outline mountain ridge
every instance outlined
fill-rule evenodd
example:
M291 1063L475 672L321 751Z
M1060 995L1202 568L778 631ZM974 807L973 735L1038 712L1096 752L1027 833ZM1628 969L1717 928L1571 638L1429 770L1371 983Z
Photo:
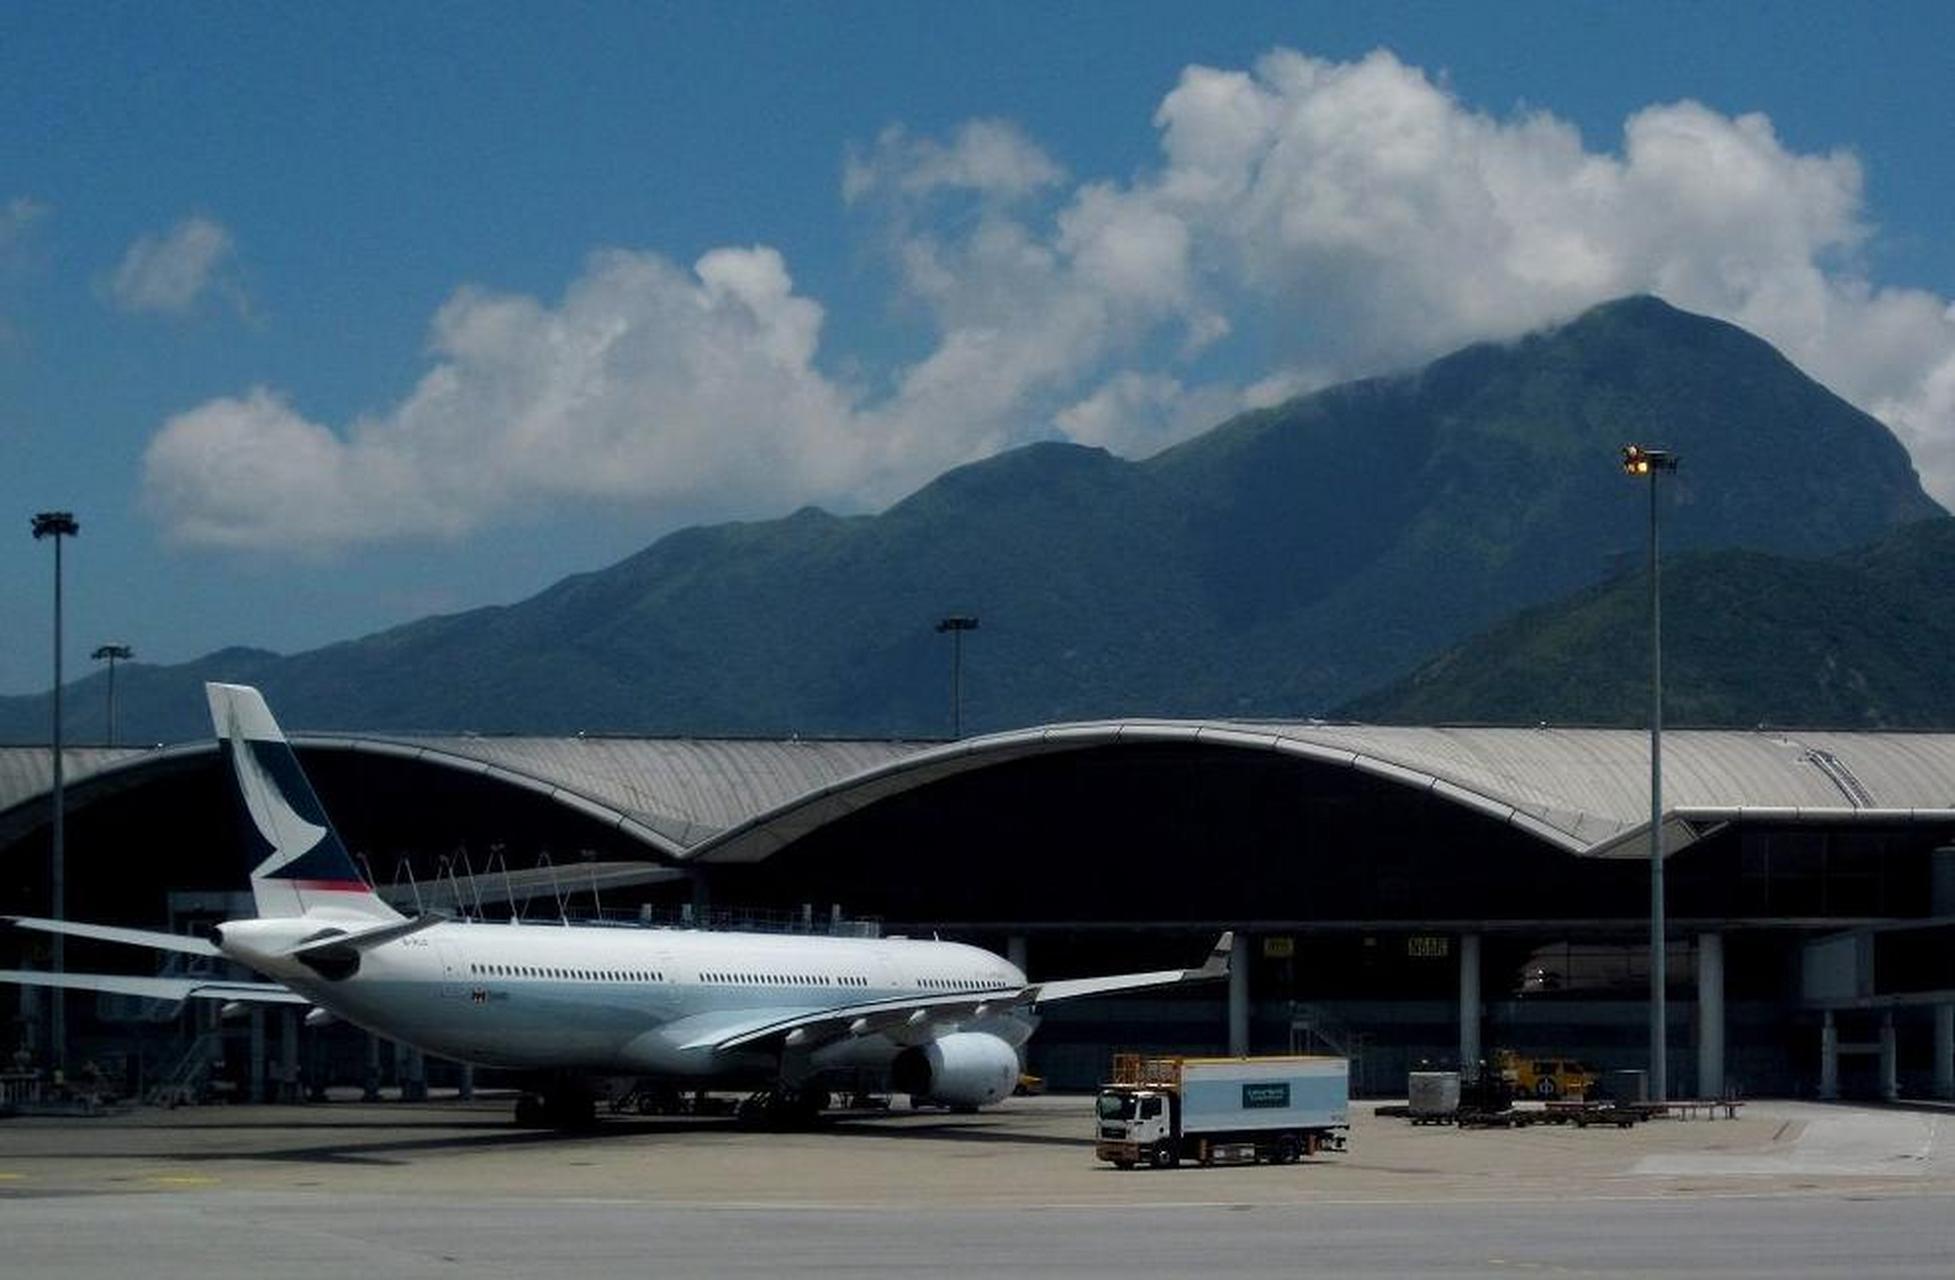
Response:
M1029 445L948 471L876 515L839 516L808 507L776 520L687 527L604 569L569 576L525 601L431 618L284 658L218 653L172 669L125 665L118 680L121 720L133 738L201 737L199 678L252 678L293 725L339 729L934 736L949 728L949 652L933 623L952 611L979 615L980 629L965 638L964 722L968 730L1125 714L1302 717L1348 702L1513 613L1594 584L1642 546L1648 513L1615 454L1629 440L1677 448L1685 466L1663 489L1666 551L1749 547L1777 555L1830 555L1874 543L1895 526L1945 513L1927 497L1895 437L1741 329L1640 296L1603 305L1539 334L1467 347L1419 369L1348 383L1243 415L1141 461L1059 441ZM0 699L0 737L44 741L47 699ZM79 681L70 737L89 733L91 697Z
M1822 559L1792 558L1744 549L1695 552L1665 559L1663 571L1665 725L1677 727L1928 729L1955 725L1955 673L1942 673L1955 646L1955 543L1955 516L1904 525L1874 544ZM1619 727L1647 725L1650 695L1648 573L1643 567L1554 602L1531 607L1429 660L1398 681L1335 708L1333 716L1375 723L1548 723Z

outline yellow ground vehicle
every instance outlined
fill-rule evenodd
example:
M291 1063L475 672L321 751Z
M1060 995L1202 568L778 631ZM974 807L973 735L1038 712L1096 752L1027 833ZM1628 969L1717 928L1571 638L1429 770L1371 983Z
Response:
M1505 1050L1495 1055L1492 1066L1514 1087L1516 1096L1529 1096L1546 1100L1584 1098L1599 1081L1599 1073L1578 1060L1558 1055L1520 1055Z

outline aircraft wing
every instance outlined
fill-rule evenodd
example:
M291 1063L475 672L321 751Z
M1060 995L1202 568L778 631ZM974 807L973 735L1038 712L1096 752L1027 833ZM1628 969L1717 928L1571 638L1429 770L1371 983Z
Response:
M28 917L0 916L0 928L14 928L203 956L216 956L220 954L216 946L206 939L189 935L70 921Z
M893 1031L906 1026L965 1021L1004 1011L1022 1002L1021 996L1031 988L1009 987L987 992L965 992L883 1000L783 1014L780 1010L770 1017L750 1019L743 1025L715 1028L680 1047L729 1051L776 1038L786 1047L811 1047L843 1038Z
M812 1047L843 1038L898 1031L902 1028L973 1021L1004 1012L1058 1002L1227 976L1234 935L1225 931L1211 949L1203 965L1197 968L1043 982L1023 986L880 1000L840 1007L755 1018L741 1026L716 1028L681 1047L729 1051L778 1038L782 1047Z
M777 1007L768 1009L710 1012L692 1015L665 1028L674 1036L684 1036L677 1046L683 1050L707 1050L718 1051L746 1046L778 1030L798 1026L808 1019L829 1015L835 1011L802 1007Z
M195 998L242 1002L310 1005L311 1000L278 984L257 982L52 972L35 970L0 970L0 982L125 995L174 1002Z
M1203 964L1199 968L1043 982L1026 987L1023 1003L1037 1005L1180 983L1225 978L1228 974L1233 941L1233 931L1223 933L1212 947Z

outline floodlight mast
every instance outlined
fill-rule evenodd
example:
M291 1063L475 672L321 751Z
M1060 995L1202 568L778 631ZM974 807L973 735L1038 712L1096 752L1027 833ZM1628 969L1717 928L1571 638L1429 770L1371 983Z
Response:
M107 660L108 665L107 698L107 745L113 747L116 743L115 682L116 662L129 660L134 656L132 647L125 644L106 644L96 648L90 656L97 661Z
M50 879L50 915L53 920L65 920L64 839L65 796L64 791L62 726L62 539L78 535L79 525L70 511L47 511L32 516L32 532L35 539L52 538L54 547L53 673L51 762L52 770L52 809ZM58 1076L66 1072L65 992L58 986L49 993L49 1060ZM51 966L55 974L65 973L65 947L63 934L52 935Z
M938 633L950 633L953 641L953 665L951 686L952 718L952 740L961 739L961 645L963 632L977 629L980 620L974 615L954 615L945 616L934 627Z
M1649 531L1651 652L1652 656L1650 726L1651 798L1649 833L1651 856L1651 915L1649 953L1650 983L1650 1053L1649 1098L1657 1102L1667 1101L1667 960L1662 832L1662 693L1659 529L1657 492L1659 475L1677 470L1678 459L1674 452L1631 444L1622 448L1622 465L1627 476L1649 481Z

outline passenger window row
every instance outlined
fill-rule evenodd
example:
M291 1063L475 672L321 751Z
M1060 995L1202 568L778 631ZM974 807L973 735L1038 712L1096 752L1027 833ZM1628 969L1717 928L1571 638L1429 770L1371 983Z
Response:
M473 962L469 966L472 975L483 977L531 978L585 981L635 983L665 982L667 976L660 970L620 970ZM866 976L852 975L758 974L752 973L705 972L700 975L700 982L720 984L784 986L839 986L867 989L871 984Z
M517 965L471 962L471 973L477 976L532 978L628 983L660 982L665 980L662 971L638 970L596 970L566 967Z
M788 986L826 986L869 987L869 980L865 977L850 975L820 975L752 973L701 972L700 982L720 984Z

